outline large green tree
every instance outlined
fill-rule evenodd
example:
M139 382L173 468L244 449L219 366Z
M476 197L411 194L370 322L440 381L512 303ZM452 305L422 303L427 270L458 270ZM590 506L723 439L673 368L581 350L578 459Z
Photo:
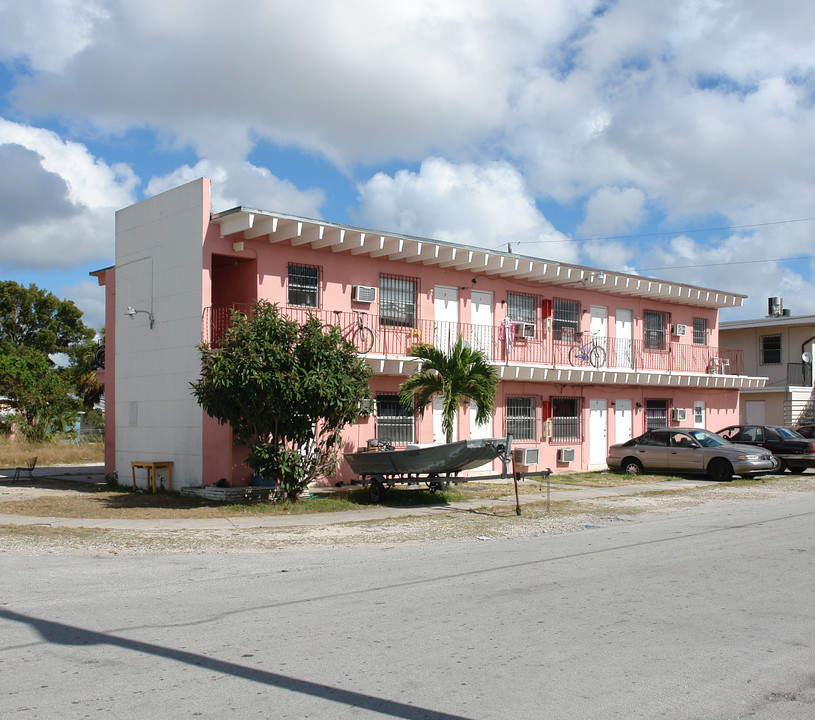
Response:
M26 347L38 350L45 355L70 352L72 347L92 339L95 333L82 322L82 312L71 300L63 300L33 284L26 287L12 281L0 281L0 344L9 347Z
M72 396L71 387L54 368L52 363L41 353L31 348L19 347L0 353L0 392L22 421L20 429L29 441L38 442L46 439L52 432L62 430L76 414L80 406L78 401Z
M448 443L452 442L454 422L458 408L469 399L476 405L476 422L481 423L486 422L494 411L496 394L500 380L495 369L482 351L472 349L460 336L448 354L429 343L420 343L413 346L410 351L413 358L420 361L419 369L400 385L399 394L402 405L409 410L415 409L422 416L436 394L442 397L442 427Z
M207 413L221 423L230 425L238 443L248 448L247 463L257 474L276 480L293 500L307 484L321 475L331 475L338 467L342 428L360 418L370 401L369 379L370 371L352 345L341 338L337 330L323 334L319 321L311 317L303 326L282 315L276 305L259 300L251 317L238 313L233 314L233 323L226 335L216 346L201 345L202 372L199 380L191 384L194 396Z
M46 439L51 433L62 429L67 417L80 408L75 396L79 396L90 405L99 399L101 389L96 381L95 368L84 367L82 359L94 346L94 331L83 324L81 312L72 301L64 300L32 284L27 287L12 281L1 281L0 286L0 392L21 419L21 429L30 440ZM58 367L54 360L56 354L67 358L67 366Z

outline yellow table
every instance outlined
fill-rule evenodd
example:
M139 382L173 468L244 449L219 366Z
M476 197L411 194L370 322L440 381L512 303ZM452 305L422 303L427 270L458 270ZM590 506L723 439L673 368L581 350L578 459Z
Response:
M172 491L172 482L173 462L169 461L132 461L131 464L133 489L136 490L136 468L146 469L147 475L147 488L152 490L154 494L156 491L156 471L162 469L167 469L168 473L168 490Z

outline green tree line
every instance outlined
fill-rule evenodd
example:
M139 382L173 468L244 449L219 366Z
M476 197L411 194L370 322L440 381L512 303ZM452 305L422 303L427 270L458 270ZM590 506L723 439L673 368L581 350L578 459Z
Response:
M7 432L13 423L28 441L38 442L49 438L71 426L80 410L92 413L103 392L96 375L98 343L95 339L96 333L82 322L82 313L72 301L64 300L32 284L27 287L12 281L0 281L0 398L0 402L14 414L5 418L3 426Z

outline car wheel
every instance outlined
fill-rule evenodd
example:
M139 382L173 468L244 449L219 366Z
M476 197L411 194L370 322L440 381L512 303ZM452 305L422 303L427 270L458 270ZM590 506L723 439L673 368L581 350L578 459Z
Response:
M802 474L804 470L804 468L796 465L787 465L787 467L790 471L791 473L796 474Z
M638 475L643 473L643 465L637 458L626 458L621 465L621 468L624 473L631 475Z
M708 474L711 479L718 482L728 481L732 480L733 474L733 469L731 464L726 460L722 458L715 458L708 466Z

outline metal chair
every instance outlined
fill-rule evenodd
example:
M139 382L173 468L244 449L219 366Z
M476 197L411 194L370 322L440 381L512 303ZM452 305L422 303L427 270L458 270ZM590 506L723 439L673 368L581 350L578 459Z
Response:
M27 460L25 467L16 467L15 472L13 479L15 481L22 478L24 473L27 474L29 479L33 479L33 471L36 466L37 461L37 457L34 457Z

